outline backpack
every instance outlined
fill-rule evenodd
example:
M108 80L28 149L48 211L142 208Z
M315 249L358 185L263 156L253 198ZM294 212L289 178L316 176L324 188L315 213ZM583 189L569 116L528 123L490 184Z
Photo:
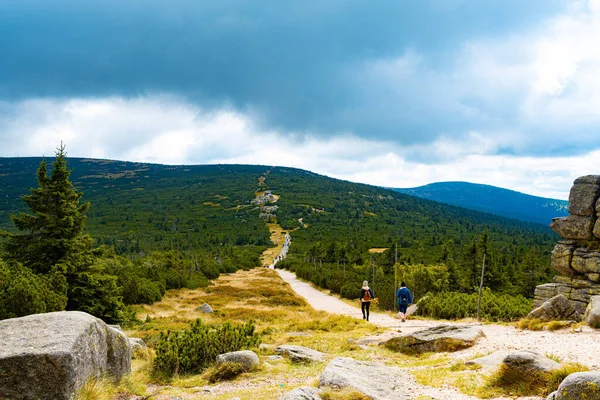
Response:
M370 288L369 290L365 290L365 292L363 298L364 301L371 301L372 299L370 291Z

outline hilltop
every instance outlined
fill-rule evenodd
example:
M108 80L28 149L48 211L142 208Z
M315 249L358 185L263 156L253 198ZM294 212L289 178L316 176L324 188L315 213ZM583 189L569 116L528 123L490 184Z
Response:
M568 215L568 201L534 196L511 190L489 185L464 182L439 182L412 188L399 188L393 189L399 192L430 200L494 214L526 221L549 225L553 218Z

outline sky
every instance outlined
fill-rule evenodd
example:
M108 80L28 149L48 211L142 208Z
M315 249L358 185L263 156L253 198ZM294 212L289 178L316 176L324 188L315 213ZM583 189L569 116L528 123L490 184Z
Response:
M600 0L160 0L1 0L0 5L0 157L51 156L62 140L70 157L89 157L169 164L243 163L297 167L337 178L389 187L412 187L440 181L464 181L494 185L544 197L566 199L575 178L600 171Z

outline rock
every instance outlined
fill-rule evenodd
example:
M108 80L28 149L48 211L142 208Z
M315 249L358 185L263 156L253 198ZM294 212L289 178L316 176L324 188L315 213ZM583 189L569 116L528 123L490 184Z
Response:
M562 366L557 362L543 355L535 352L523 350L515 352L508 355L503 359L503 364L510 369L525 374L529 374L533 372L549 372L560 368Z
M205 303L196 309L196 311L199 311L203 313L212 313L214 312L210 305L209 305Z
M403 382L410 379L409 373L397 368L368 362L358 361L351 358L339 357L331 361L326 367L319 379L319 388L330 387L338 389L350 388L364 394L374 400L403 400L411 398L402 393Z
M0 389L0 399L24 400L29 399L51 399L55 400L72 399L79 388L91 377L97 377L104 374L117 380L131 371L131 349L126 335L111 328L101 320L83 312L72 311L66 312L62 311L28 316L0 321Z
M536 308L542 305L542 303L559 294L564 295L571 303L580 315L584 315L587 306L590 300L591 296L600 295L600 283L595 283L580 276L571 277L561 276L554 276L554 283L545 284L537 286L535 290L534 305Z
M280 345L276 350L277 353L281 355L290 359L293 363L312 362L323 362L325 359L325 354L318 351L301 346L293 345Z
M531 319L536 318L543 321L564 320L579 320L581 316L577 312L575 308L567 298L563 294L558 294L542 304L542 305L536 308L528 314L527 318Z
M554 218L549 226L552 229L562 237L567 239L586 240L591 240L593 236L592 232L596 221L596 217L588 217L572 215L566 216L568 217Z
M275 362L285 360L283 359L285 358L280 355L270 355L272 356L268 356L267 359L268 360L272 362Z
M288 332L287 335L291 337L307 337L312 336L308 333L304 332Z
M287 393L278 399L283 400L320 400L321 398L320 394L323 392L320 389L312 387L301 387L293 390Z
M120 325L109 324L108 326L111 328L121 332L123 331Z
M128 337L132 352L143 351L147 349L147 346L143 340L139 338L129 338Z
M242 365L245 371L249 371L260 365L260 360L258 356L252 351L248 350L242 350L240 351L231 352L218 355L216 358L216 363L221 364L227 362L231 362L238 363Z
M585 248L577 248L573 253L571 264L571 268L577 272L582 274L589 273L600 273L600 253L596 251L591 251Z
M439 325L435 327L410 333L394 338L382 343L385 347L395 351L406 353L437 351L454 351L473 346L480 338L485 336L482 330L476 327L453 325Z
M600 238L600 219L597 219L594 226L593 230L593 234L595 237L596 238ZM597 204L597 210L600 210L600 200ZM600 213L600 211L598 211L596 212Z
M571 189L569 197L568 210L571 215L584 216L592 216L596 214L595 206L596 202L600 196L600 186L596 183L587 183L582 180L574 184Z
M495 368L499 366L503 361L509 353L503 350L499 350L486 356L471 360L465 362L466 365L478 365L484 368Z
M575 250L575 245L560 242L556 244L552 252L551 263L552 268L561 274L569 276L576 274L576 272L571 267L571 262L574 250Z
M600 296L596 295L591 297L588 305L585 312L583 319L586 324L594 328L600 328Z
M557 392L555 392L557 391L553 392L545 399L548 400L556 400L556 398Z
M558 390L554 392L555 398L548 397L548 399L557 400L581 400L585 399L594 400L600 399L600 371L588 371L586 372L579 372L568 375L559 386Z
M600 185L600 175L585 175L587 176L582 176L577 178L574 182L574 184L581 184L579 183L591 184Z

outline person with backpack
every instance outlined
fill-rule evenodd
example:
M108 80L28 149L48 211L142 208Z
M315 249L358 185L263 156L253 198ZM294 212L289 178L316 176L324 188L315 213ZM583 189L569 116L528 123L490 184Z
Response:
M370 303L375 297L373 293L372 289L370 289L368 285L368 281L364 281L360 293L361 310L363 315L363 319L369 321L369 313Z
M403 281L396 295L398 303L399 314L401 315L401 321L405 323L407 309L412 302L412 298L410 290L406 286L405 282Z

